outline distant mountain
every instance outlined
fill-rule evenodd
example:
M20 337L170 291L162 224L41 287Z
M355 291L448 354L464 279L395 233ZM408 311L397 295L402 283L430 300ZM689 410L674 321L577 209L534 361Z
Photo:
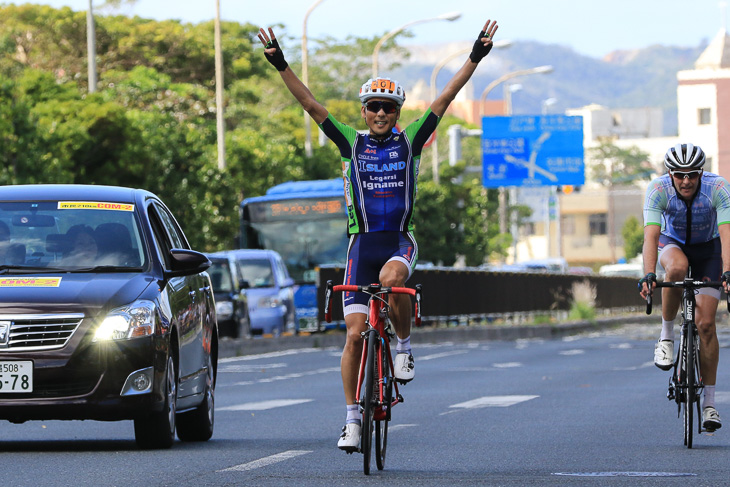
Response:
M664 112L664 134L669 135L677 133L677 85L676 72L690 68L705 48L706 44L694 48L672 47L656 45L642 49L616 51L600 59L584 56L565 46L526 41L518 42L507 48L495 48L473 77L472 97L477 100L490 82L506 73L543 65L553 65L553 73L513 78L506 83L520 83L523 88L512 95L513 114L540 114L543 100L554 97L557 101L550 109L550 114L595 103L611 108L661 107ZM463 43L407 46L411 55L402 65L389 71L388 75L403 81L406 86L413 85L420 79L428 86L435 65L452 53L469 47ZM466 58L466 54L442 69L438 74L437 87L439 91ZM489 94L488 99L503 99L503 86L499 86ZM380 65L387 66L388 60L385 56Z

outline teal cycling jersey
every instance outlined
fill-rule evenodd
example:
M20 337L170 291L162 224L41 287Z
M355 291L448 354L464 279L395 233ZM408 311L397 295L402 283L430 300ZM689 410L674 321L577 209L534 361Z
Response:
M382 231L413 231L413 209L417 191L417 180L422 149L428 138L436 128L440 120L429 108L421 118L407 126L404 131L391 133L383 140L372 138L368 133L361 133L349 126L339 122L330 114L320 126L321 130L337 145L341 155L348 220L348 235Z
M720 176L712 173L704 172L700 180L698 189L691 201L686 201L679 196L674 187L671 175L667 174L653 180L648 187L643 211L644 217L644 225L661 225L661 233L685 245L704 243L719 237L718 225L730 223L730 186L727 180Z

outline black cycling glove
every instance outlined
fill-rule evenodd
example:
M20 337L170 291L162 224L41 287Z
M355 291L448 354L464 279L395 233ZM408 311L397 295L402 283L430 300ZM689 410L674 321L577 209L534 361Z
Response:
M265 54L268 61L279 71L284 71L288 67L288 63L285 61L283 53L276 39L274 39L265 45L267 49L272 48L277 48L273 55Z
M481 31L478 37L473 46L472 52L470 53L469 57L471 61L478 64L484 57L488 55L494 45L491 43L486 47L481 40L482 38L486 37L486 31Z
M721 279L722 282L726 282L730 283L730 271L726 271L724 272L723 273Z
M642 285L646 282L650 293L652 290L652 283L656 283L657 279L655 273L648 273L638 282L638 286L639 290L642 290Z

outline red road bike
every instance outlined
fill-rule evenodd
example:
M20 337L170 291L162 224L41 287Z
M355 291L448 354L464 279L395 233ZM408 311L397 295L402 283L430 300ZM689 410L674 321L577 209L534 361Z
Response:
M370 459L374 434L376 463L378 470L383 470L385 463L388 427L393 406L404 401L399 391L394 375L394 369L389 340L396 335L388 317L389 309L388 294L406 294L415 297L415 325L419 327L421 320L421 285L416 285L415 289L402 287L383 287L379 284L372 284L364 286L352 285L333 285L332 281L328 281L325 298L325 320L331 323L331 299L333 292L361 292L370 295L368 305L367 328L362 334L364 340L356 393L356 401L362 414L361 442L359 451L364 454L364 474L370 475Z

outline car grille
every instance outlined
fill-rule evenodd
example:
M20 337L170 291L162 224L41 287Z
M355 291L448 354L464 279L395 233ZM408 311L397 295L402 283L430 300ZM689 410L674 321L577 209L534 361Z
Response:
M78 327L83 318L82 314L40 314L36 315L0 315L0 351L17 351L50 350L62 348L67 343Z

